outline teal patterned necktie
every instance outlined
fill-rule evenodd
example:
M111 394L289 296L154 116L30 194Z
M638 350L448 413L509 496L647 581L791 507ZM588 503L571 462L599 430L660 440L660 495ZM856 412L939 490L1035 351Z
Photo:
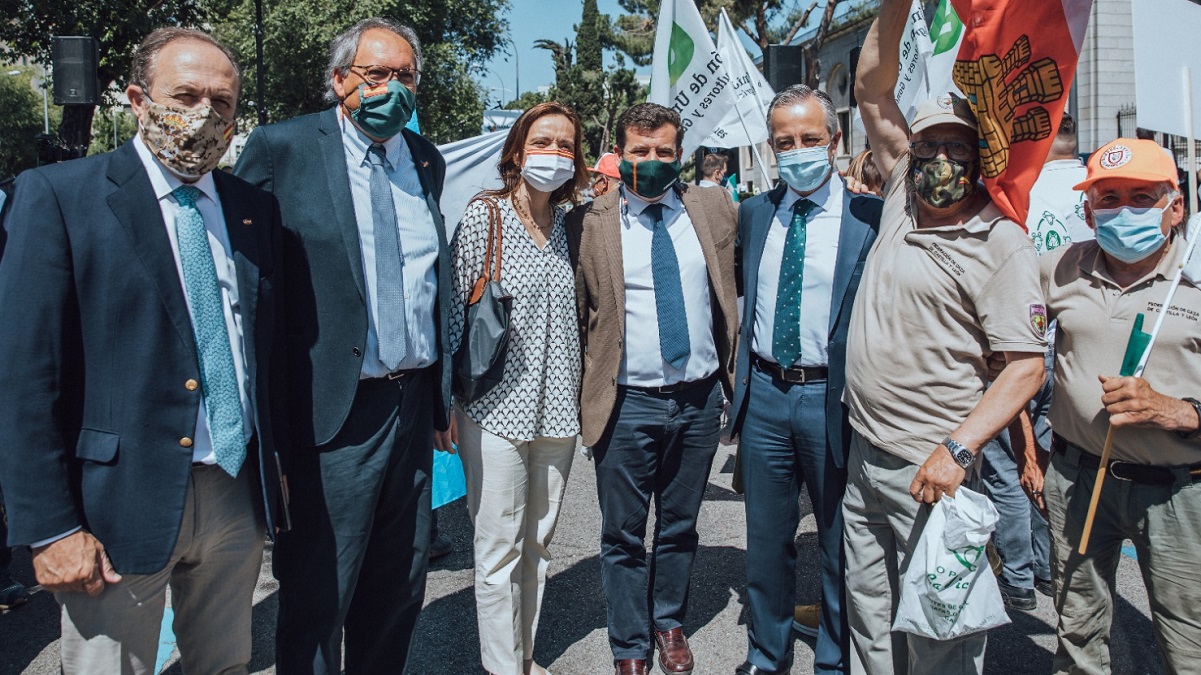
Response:
M772 355L781 367L791 368L801 356L800 333L801 298L803 282L807 217L816 204L808 199L801 199L794 204L792 219L786 236L778 281L772 341Z
M690 338L678 259L671 236L664 221L662 204L652 204L643 209L653 222L653 230L651 252L652 270L662 359L676 369L683 369L690 354Z
M395 371L407 353L406 313L404 291L404 257L402 244L399 238L398 221L390 183L385 166L386 150L382 144L376 143L369 146L368 159L370 166L370 194L374 235L377 308L376 318L379 359L390 371Z
M241 403L228 329L225 320L215 266L202 216L195 205L202 192L192 185L183 185L173 191L180 207L176 216L175 224L185 289L190 306L199 362L202 391L216 463L231 476L236 477L246 455Z

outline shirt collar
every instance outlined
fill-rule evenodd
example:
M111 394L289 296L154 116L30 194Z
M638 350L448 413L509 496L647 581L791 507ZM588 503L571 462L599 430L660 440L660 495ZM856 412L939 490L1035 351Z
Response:
M344 144L353 157L358 158L361 164L368 162L367 155L369 147L376 142L364 134L345 114L339 105L338 112ZM381 142L386 152L385 163L392 169L402 165L401 160L408 156L408 147L401 132Z
M173 193L175 189L186 184L177 176L168 170L153 154L138 134L134 140L134 146L142 163L146 170L156 197L160 201ZM200 190L202 194L217 203L215 183L211 172L207 172L196 181L189 184Z
M803 198L794 190L790 187L786 188L779 206L780 210L791 210L797 201L801 199L807 199L815 204L814 215L824 212L835 212L836 209L841 210L844 187L843 179L835 172L826 182L811 194Z
M681 210L682 206L674 185L668 189L667 193L660 199L654 202L648 201L622 185L619 189L626 202L627 210L636 217L640 216L647 207L652 204L662 204L666 210L671 211Z

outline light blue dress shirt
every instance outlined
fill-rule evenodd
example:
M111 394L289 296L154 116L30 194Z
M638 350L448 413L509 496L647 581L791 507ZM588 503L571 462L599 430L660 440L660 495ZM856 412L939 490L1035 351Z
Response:
M786 366L823 367L828 365L827 353L833 277L838 256L838 247L845 195L845 187L841 176L833 175L826 183L807 198L817 205L809 214L807 223L803 283L801 297L800 325L801 355L798 363ZM766 361L775 362L771 352L780 272L787 233L792 220L794 204L801 198L793 189L787 189L771 223L760 262L757 281L752 350Z
M382 143L386 152L386 169L391 182L403 254L407 352L396 370L403 371L432 365L438 358L435 310L437 298L437 266L440 244L434 219L428 208L414 161L404 137L398 134ZM370 192L370 165L367 154L372 141L340 113L342 136L359 238L367 296L368 329L360 378L384 377L391 372L379 359L377 324L378 309L374 236Z
M678 369L664 361L660 349L657 308L655 299L651 255L654 222L643 213L650 202L621 187L623 197L621 239L625 284L625 335L618 381L622 385L645 386L664 386L679 382L701 380L717 371L718 359L714 340L710 289L706 260L693 224L674 189L670 189L657 203L664 205L663 216L676 251L684 297L691 351L683 369Z

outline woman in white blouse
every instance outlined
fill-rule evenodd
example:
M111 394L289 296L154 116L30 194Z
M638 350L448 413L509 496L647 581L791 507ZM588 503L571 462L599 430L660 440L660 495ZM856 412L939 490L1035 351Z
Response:
M578 393L581 369L573 275L563 222L566 202L575 202L588 177L582 154L580 121L572 109L552 101L534 106L517 119L506 140L499 167L504 187L479 194L468 206L451 244L455 283L451 316L452 353L459 345L469 294L483 270L489 227L489 210L482 200L494 200L501 216L501 284L513 297L509 343L501 382L474 402L457 401L455 415L459 450L465 470L469 513L474 525L475 591L483 666L494 675L546 674L531 658L553 535L574 453L579 429Z

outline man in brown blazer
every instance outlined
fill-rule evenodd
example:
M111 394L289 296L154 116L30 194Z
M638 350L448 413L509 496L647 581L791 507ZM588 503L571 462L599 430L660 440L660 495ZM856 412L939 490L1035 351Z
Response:
M617 675L645 675L652 652L651 626L664 672L691 674L694 660L682 631L691 570L698 543L696 521L718 442L724 400L730 396L738 321L734 269L737 216L729 198L720 191L689 189L678 181L683 131L678 113L649 102L629 108L618 121L617 140L621 188L569 213L566 227L576 278L584 362L581 417L584 444L593 449L602 519L601 561L610 639ZM647 553L644 543L649 504L653 497L658 517L653 549Z

